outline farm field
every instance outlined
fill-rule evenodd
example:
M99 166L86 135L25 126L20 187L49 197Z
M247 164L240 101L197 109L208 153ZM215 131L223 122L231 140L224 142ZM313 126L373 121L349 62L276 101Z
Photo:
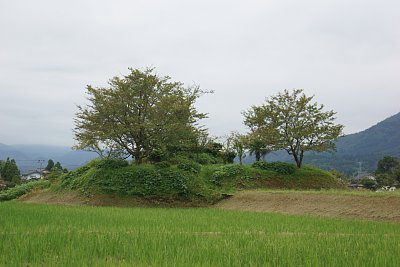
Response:
M26 203L12 201L0 203L0 266L187 266L397 266L400 261L400 224L379 222L346 220L266 213L224 210L212 208L188 208L184 209L148 208L126 208L50 205Z
M319 216L326 217L356 219L393 222L400 223L400 196L399 192L382 192L360 191L329 190L311 191L297 191L277 190L265 191L260 190L256 191L247 191L241 192L228 199L219 202L216 206L223 209L264 212L274 212L286 214Z

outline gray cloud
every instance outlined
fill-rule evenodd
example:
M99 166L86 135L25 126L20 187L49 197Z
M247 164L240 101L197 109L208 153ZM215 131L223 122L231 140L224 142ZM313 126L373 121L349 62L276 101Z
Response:
M41 0L37 1L0 1L0 143L40 143L72 145L73 118L77 104L85 103L85 84L104 85L110 77L127 73L127 67L155 66L160 73L189 84L198 83L203 89L215 90L215 94L204 96L198 103L199 109L209 113L210 118L203 121L213 134L220 135L236 129L245 131L240 112L255 104L259 104L268 96L287 88L303 88L319 102L338 112L338 121L346 125L346 133L362 130L399 111L400 59L399 2L394 0L374 1L345 0L310 1L182 1L58 1Z

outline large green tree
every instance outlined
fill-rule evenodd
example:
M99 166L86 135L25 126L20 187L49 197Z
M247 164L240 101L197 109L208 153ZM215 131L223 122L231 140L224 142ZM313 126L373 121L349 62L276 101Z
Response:
M122 77L115 77L109 80L109 87L99 87L87 86L89 104L84 107L78 105L79 111L76 115L75 124L75 137L78 142L76 149L89 149L94 148L101 149L108 144L119 149L123 149L128 155L132 156L137 164L141 164L153 151L166 150L186 149L192 145L201 130L197 124L200 119L205 118L206 115L197 111L194 105L197 98L203 93L198 86L184 87L182 83L171 81L169 77L162 77L156 74L154 70L149 68L144 70L130 69L130 73Z
M291 91L287 90L270 97L266 99L265 103L260 106L253 106L247 111L243 113L245 117L245 124L250 127L253 131L266 135L274 150L284 149L293 157L298 167L302 166L305 151L314 151L318 152L327 151L335 151L335 145L334 141L342 134L344 126L339 124L335 124L335 111L324 111L324 106L313 101L313 96L306 96L302 89L295 89Z

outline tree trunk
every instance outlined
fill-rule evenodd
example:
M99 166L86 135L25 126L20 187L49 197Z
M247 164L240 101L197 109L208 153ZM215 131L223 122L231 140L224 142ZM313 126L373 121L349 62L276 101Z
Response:
M260 161L261 157L261 152L260 151L256 151L255 153L256 157L256 161Z
M142 164L142 156L139 149L136 149L134 155L135 164L138 165Z
M297 167L300 168L301 168L302 163L302 159L300 159L297 153L295 153L297 152L292 150L292 154L296 163Z

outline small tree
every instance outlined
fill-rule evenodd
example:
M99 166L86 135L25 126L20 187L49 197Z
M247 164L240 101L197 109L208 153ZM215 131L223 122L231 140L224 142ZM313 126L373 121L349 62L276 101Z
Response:
M56 162L55 166L54 164L54 169L61 170L62 172L63 168L60 162Z
M16 181L20 181L20 171L18 168L14 159L11 159L11 161L8 157L4 164L1 171L1 177L5 180L3 181L9 182Z
M397 183L395 182L400 182L400 160L397 158L389 156L385 156L384 158L378 161L377 168L375 172L377 181L380 186L391 186L395 184Z
M232 148L235 152L235 153L238 158L241 165L243 164L243 158L247 157L246 156L245 152L246 146L246 139L244 135L242 135L237 132L232 132L231 134L232 144Z
M248 150L250 155L254 155L257 161L265 160L265 156L272 151L272 145L271 140L268 136L267 134L263 135L260 130L252 130L254 131L250 133L245 137L244 141L245 146Z
M255 131L259 131L260 134L267 133L271 139L274 150L284 149L293 157L298 167L302 166L304 156L304 152L309 151L323 152L324 151L335 151L335 141L342 133L344 125L335 124L335 111L323 111L324 106L316 103L312 103L313 96L309 97L305 95L301 89L295 89L292 91L284 90L283 92L268 98L264 104L260 106L254 106L244 114L245 118L245 124L250 126Z
M400 160L394 157L389 156L385 156L383 159L379 160L377 165L376 174L391 173L398 167L400 167Z
M54 165L54 161L51 159L49 159L48 162L47 167L46 165L45 170L50 171L53 169Z

